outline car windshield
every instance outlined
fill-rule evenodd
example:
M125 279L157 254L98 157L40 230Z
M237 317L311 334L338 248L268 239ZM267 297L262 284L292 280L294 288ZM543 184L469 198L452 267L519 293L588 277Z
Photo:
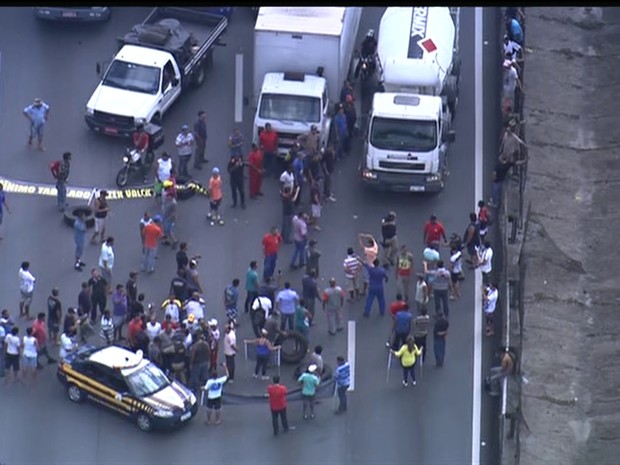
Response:
M292 95L274 94L263 94L261 100L259 115L261 119L314 123L320 122L321 106L321 98Z
M155 67L139 65L119 60L114 60L107 71L102 83L103 85L127 90L151 94L156 94L159 88L160 78L160 70Z
M141 397L148 396L163 389L169 385L170 385L170 381L162 371L152 363L148 363L147 365L133 372L125 378L130 389L136 397Z
M435 121L410 120L376 117L372 119L370 134L370 144L379 149L418 152L427 152L437 147L437 125Z

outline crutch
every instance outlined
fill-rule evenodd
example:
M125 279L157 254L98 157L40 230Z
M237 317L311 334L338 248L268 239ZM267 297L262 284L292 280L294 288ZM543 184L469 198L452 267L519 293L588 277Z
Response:
M387 371L386 380L386 384L389 383L390 372L392 359L392 353L390 349L388 352Z

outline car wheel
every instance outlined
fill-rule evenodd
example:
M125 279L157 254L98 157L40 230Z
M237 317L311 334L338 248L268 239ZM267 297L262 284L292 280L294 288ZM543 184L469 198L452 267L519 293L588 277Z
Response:
M281 345L281 361L288 364L296 364L301 362L305 356L308 350L308 340L304 335L297 331L288 331L284 337L280 340L279 345Z
M151 431L153 426L152 424L152 420L151 419L147 414L142 413L140 414L139 414L136 421L137 423L138 428L142 431L147 432Z
M82 206L72 207L64 210L64 221L68 226L73 227L78 213L82 212L84 213L86 226L87 228L91 228L95 226L94 214L92 208L83 204Z
M176 180L177 186L177 200L186 200L195 195L195 191L188 186L188 184L191 180L191 178L184 176L178 176Z
M83 402L85 397L84 393L77 385L73 384L69 384L67 388L67 393L69 400L70 400L75 403L79 403Z

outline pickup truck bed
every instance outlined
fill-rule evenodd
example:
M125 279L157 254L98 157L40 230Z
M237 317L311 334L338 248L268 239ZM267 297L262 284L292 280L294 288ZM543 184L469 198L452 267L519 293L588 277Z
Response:
M218 40L227 27L229 21L224 17L207 13L202 8L156 7L142 23L133 27L131 32L118 39L119 49L124 45L129 44L165 50L173 54L185 75L189 74L198 62L203 60L205 54ZM160 26L163 19L165 26ZM167 33L169 29L172 33Z

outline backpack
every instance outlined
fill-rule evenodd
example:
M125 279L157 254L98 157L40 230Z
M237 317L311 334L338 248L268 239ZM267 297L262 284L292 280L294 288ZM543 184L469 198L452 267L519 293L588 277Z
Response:
M54 178L54 179L58 179L60 168L61 163L60 160L56 160L51 163L50 162L49 168L51 173Z

